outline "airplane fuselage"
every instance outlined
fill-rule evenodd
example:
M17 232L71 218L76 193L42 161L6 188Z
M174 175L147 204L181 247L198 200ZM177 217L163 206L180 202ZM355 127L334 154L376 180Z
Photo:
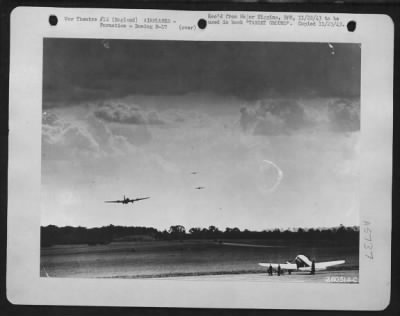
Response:
M304 255L298 255L295 259L293 263L289 262L283 263L282 264L276 263L259 263L259 265L265 267L274 271L287 271L290 273L296 271L309 272L313 273L316 271L320 271L325 270L329 267L342 264L346 261L342 260L323 262L317 262L312 261Z

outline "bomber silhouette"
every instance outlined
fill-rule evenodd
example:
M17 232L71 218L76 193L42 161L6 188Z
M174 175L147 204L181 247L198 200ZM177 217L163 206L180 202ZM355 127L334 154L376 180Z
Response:
M104 202L107 203L120 203L124 204L133 203L137 201L148 199L151 197L138 198L134 199L130 199L126 197L125 198L125 194L123 200L107 201Z

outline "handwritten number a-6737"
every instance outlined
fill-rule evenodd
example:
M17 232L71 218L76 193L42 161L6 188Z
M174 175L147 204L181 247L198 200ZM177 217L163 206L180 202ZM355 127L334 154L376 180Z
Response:
M372 260L373 258L373 254L371 250L370 252L365 254L366 257Z
M372 233L372 229L369 227L365 227L363 231L364 233L364 248L366 251L365 255L367 258L372 260L373 258L373 252ZM364 221L364 225L370 225L370 223Z
M369 227L365 227L367 228L364 228L365 237L364 238L365 241L372 242L372 231Z

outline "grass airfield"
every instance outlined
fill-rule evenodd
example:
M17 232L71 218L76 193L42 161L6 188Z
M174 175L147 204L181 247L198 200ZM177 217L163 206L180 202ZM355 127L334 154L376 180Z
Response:
M290 275L286 273L279 276L276 273L270 277L267 273L250 273L228 274L203 275L191 276L165 277L153 278L158 279L188 281L223 281L268 282L282 282L319 283L345 283L350 284L359 282L359 274L358 270L329 270L325 271L317 271L313 276L310 273L294 272Z
M329 242L319 242L312 244L301 242L290 242L278 240L246 240L233 239L221 241L205 240L164 241L141 241L113 242L109 244L92 246L84 245L56 245L41 249L40 277L79 278L144 278L198 280L239 280L262 281L285 281L300 282L304 280L319 282L344 283L353 283L358 282L358 270L359 260L358 247ZM298 254L303 254L317 261L346 260L346 264L335 267L331 270L318 272L314 275L296 272L291 275L286 274L279 276L275 274L271 277L266 274L266 269L258 265L259 262L271 262L282 263L293 260Z

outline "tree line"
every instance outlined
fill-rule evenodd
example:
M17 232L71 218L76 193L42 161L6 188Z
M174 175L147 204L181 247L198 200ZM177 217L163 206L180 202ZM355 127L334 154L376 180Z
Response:
M358 245L359 235L359 226L345 226L341 225L337 227L323 228L310 228L278 229L258 231L242 230L236 227L232 228L228 227L222 230L212 225L207 228L193 227L188 230L182 225L173 225L167 230L161 231L155 228L150 227L124 226L116 226L112 225L95 228L77 227L68 226L60 227L53 225L41 227L41 246L46 247L57 244L87 244L91 245L100 244L106 244L113 241L172 240L209 239L215 240L228 239L278 239L283 241L287 240L308 241L322 240L345 241Z

